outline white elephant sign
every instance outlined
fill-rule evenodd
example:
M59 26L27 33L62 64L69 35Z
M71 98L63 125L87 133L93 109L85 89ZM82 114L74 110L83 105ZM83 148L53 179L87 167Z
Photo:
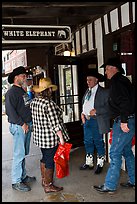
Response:
M71 41L71 28L68 26L42 26L22 25L2 25L2 42L3 44L10 43L70 43Z

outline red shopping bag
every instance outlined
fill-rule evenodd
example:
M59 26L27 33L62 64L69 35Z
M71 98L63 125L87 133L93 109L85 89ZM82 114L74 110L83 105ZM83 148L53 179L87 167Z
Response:
M69 143L65 143L64 145L59 144L58 148L54 156L54 160L56 169L56 177L58 178L62 178L69 175L69 156L72 145L72 144Z

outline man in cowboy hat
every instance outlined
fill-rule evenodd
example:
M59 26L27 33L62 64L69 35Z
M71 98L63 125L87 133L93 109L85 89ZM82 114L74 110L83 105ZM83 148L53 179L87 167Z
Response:
M106 63L101 66L105 68L105 72L107 77L110 81L110 87L109 102L111 114L111 118L113 119L112 134L112 141L110 151L110 166L105 177L105 181L103 185L95 186L94 187L98 192L105 193L111 193L111 194L115 192L117 188L119 183L120 173L122 161L122 156L124 157L126 162L126 166L129 178L127 182L119 184L124 188L135 188L135 158L131 148L132 148L132 139L135 133L135 97L134 88L131 83L129 79L125 76L123 76L124 71L122 67L120 59L115 57L113 58L109 58Z
M83 125L84 135L84 142L86 153L86 161L80 168L80 170L93 169L94 167L94 151L96 147L97 153L97 166L94 173L98 174L102 171L105 159L105 150L103 136L104 133L108 133L110 129L109 110L108 104L108 100L109 90L108 90L98 84L106 79L105 78L102 74L101 74L97 72L97 70L92 69L88 71L87 76L87 80L88 88L86 91L82 101L82 112L81 117Z
M121 74L125 74L125 72L122 66L120 59L116 57L111 57L113 58L108 58L107 62L103 64L100 68L105 68L107 65L115 67Z
M22 66L18 66L20 67L15 68L12 73L9 74L8 78L8 82L13 85L7 92L5 98L5 103L6 113L8 117L8 121L10 124L9 128L10 132L13 136L13 155L12 172L11 177L12 175L12 187L13 189L25 192L31 190L30 186L27 185L27 183L37 180L35 179L37 178L26 175L25 158L26 155L29 154L30 142L31 137L32 121L31 113L29 105L30 101L29 97L23 88L23 87L26 83L26 69Z

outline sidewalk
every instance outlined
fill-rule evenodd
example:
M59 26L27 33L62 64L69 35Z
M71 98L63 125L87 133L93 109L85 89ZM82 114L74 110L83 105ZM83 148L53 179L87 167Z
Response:
M100 194L91 187L94 185L103 184L107 169L109 165L106 163L102 173L99 175L94 175L94 170L80 171L79 167L84 161L84 147L77 148L72 150L70 154L70 175L62 179L57 179L55 176L55 184L65 187L63 191L56 193L45 194L45 193L41 185L40 165L39 165L41 157L41 153L38 147L31 143L31 150L29 156L27 156L26 161L27 171L28 175L35 176L37 178L36 182L31 185L32 190L29 192L25 192L25 193L13 190L11 187L11 176L12 154L12 137L8 129L9 124L8 124L6 116L2 116L2 202L135 202L135 190L131 189L124 189L119 186L117 190L116 194L112 195L106 194ZM121 170L121 175L120 182L127 182L127 173Z

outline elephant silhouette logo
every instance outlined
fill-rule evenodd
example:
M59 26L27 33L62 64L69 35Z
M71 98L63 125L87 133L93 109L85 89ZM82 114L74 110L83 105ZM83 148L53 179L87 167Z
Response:
M66 32L63 30L58 30L58 34L57 34L59 38L64 39L66 38Z

